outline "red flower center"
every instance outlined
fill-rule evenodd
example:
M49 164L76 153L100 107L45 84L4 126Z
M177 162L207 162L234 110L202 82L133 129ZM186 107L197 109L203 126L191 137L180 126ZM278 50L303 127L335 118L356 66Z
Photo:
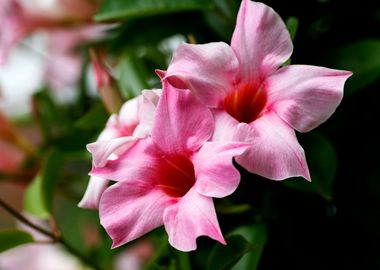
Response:
M267 99L267 95L265 89L262 87L253 86L249 84L240 84L235 88L225 97L224 102L224 108L226 112L240 122L250 123L259 118L261 113L266 105Z
M172 197L181 197L185 195L195 183L195 175L193 163L185 156L175 154L175 155L166 156L162 159L162 163L160 165L159 174L160 176L158 180L157 186L161 188L166 194Z

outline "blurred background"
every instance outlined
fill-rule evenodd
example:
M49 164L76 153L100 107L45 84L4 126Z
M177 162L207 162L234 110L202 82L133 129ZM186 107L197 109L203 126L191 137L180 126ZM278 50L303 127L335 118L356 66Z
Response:
M110 111L104 104L103 87L117 88L125 101L137 95L144 89L160 88L160 82L153 70L166 69L174 49L183 42L204 43L215 41L230 43L240 0L128 0L1 0L0 13L0 199L46 228L54 228L50 221L55 220L62 236L69 244L101 268L110 269L250 269L380 269L380 169L378 123L378 104L380 97L380 1L351 2L334 0L280 1L263 1L277 12L286 23L294 41L294 52L291 58L291 64L309 64L353 71L354 75L346 82L344 99L332 118L312 132L297 135L305 150L312 177L312 184L300 179L290 179L280 182L271 181L248 173L241 168L242 181L237 191L226 199L215 201L222 230L232 244L224 248L207 238L199 238L197 252L180 253L168 245L163 229L156 230L145 237L115 250L110 250L111 241L99 224L98 211L81 209L77 205L85 191L91 166L91 156L86 150L86 144L95 141L106 122ZM29 269L90 269L59 245L29 244L0 253L0 269L22 269L33 258L40 258L39 264ZM0 228L8 230L14 228L24 229L12 215L0 208ZM112 80L108 85L98 81L93 66L100 63ZM0 251L5 250L4 241L0 232Z

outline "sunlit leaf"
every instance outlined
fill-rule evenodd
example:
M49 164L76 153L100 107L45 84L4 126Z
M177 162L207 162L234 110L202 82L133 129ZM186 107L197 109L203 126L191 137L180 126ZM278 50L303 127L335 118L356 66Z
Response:
M374 39L372 40L364 40L342 46L330 54L326 57L326 61L331 67L339 69L348 70L353 72L353 76L348 79L345 88L345 94L350 95L372 83L376 80L380 78L380 39Z
M34 242L33 237L28 233L23 231L17 230L2 230L4 231L0 231L0 253L20 245Z
M35 178L29 186L26 191L24 197L24 209L30 213L36 216L42 218L47 218L52 211L53 199L53 195L63 167L63 156L59 151L54 149L50 149L45 153L42 163L42 167L40 172Z
M231 267L237 263L239 259L247 253L254 249L253 245L248 242L243 236L239 235L232 235L226 238L227 246L217 244L210 253L208 261L208 267L205 269L214 270L224 270L231 269Z
M318 133L314 132L305 135L302 144L304 146L311 175L312 181L309 182L302 178L293 178L282 181L282 183L291 188L299 190L318 194L327 200L332 200L333 186L336 174L337 166L337 159L334 147L325 137Z
M43 200L42 189L42 181L41 176L39 173L33 180L29 185L27 189L24 194L24 202L23 200L24 206L24 210L37 217L42 218L46 218L50 215Z
M170 13L183 11L196 10L208 9L212 7L212 0L183 0L179 1L167 0L148 0L144 1L138 0L105 0L102 5L98 13L95 17L96 20L106 20L125 19L150 16L160 14Z

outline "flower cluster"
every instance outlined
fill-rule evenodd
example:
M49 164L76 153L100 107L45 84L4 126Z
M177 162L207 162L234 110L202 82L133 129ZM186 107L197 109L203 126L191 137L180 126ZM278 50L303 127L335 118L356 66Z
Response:
M230 45L220 42L199 45L183 44L175 52L167 71L156 71L162 80L162 91L143 91L142 95L125 103L118 116L112 115L98 141L87 146L93 157L93 166L89 187L80 205L84 207L99 208L101 223L113 240L113 248L129 242L164 224L171 245L179 250L188 251L196 249L196 238L204 235L225 244L216 215L212 198L222 198L233 193L239 184L240 174L233 164L233 157L243 167L249 171L270 179L279 180L299 175L310 181L310 176L303 149L297 141L295 130L302 132L310 131L328 119L339 104L343 95L343 85L352 72L329 69L315 66L299 65L283 66L293 51L291 39L284 23L276 12L265 4L243 0L239 11L235 30ZM108 179L116 182L109 187Z

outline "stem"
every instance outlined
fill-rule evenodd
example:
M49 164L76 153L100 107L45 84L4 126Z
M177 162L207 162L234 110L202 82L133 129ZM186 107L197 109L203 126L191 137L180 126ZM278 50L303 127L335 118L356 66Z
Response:
M35 224L29 220L21 214L6 203L0 198L0 206L2 207L12 215L20 221L39 232L48 237L54 240L56 240L54 234Z
M44 235L52 239L52 243L59 243L63 245L69 252L80 259L84 263L96 270L102 270L99 266L94 263L94 261L84 255L70 244L64 239L63 239L58 230L54 219L50 220L53 224L54 229L54 233L47 230L37 225L32 222L9 205L0 198L0 206L4 208L8 212L21 222L25 224Z

